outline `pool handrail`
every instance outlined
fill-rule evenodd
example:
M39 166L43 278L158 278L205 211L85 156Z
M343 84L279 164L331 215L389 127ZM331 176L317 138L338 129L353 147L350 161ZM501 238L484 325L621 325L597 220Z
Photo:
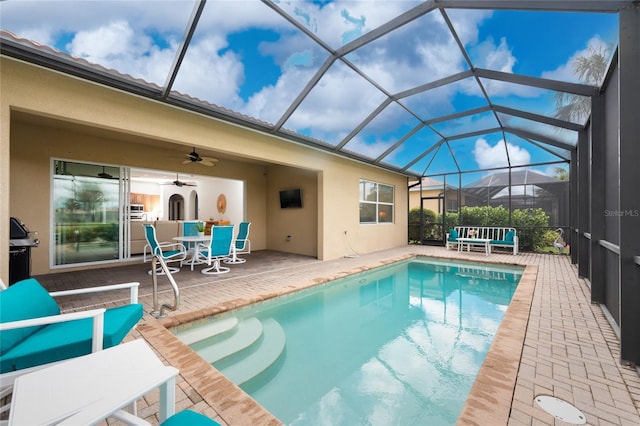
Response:
M153 256L152 263L153 302L153 310L149 313L157 318L164 318L168 316L164 311L165 307L174 311L178 309L180 302L180 293L179 288L170 270L162 256L157 254ZM158 273L156 265L159 262L164 275L168 278L174 293L174 302L173 306L165 304L162 304L158 310L158 300L157 277Z

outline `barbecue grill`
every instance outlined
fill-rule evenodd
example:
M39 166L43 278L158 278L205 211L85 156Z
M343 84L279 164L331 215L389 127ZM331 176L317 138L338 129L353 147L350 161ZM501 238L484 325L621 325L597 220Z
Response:
M9 253L10 258L9 269L9 285L27 278L31 277L31 248L39 246L39 240L32 237L38 232L32 232L27 229L23 222L16 218L10 217L10 230Z

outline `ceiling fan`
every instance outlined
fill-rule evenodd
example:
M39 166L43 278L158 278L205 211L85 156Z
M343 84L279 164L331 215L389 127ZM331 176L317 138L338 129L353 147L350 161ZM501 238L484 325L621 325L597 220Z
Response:
M207 166L214 166L214 163L219 161L218 159L210 157L205 157L201 156L196 152L194 147L191 153L184 155L188 158L182 162L184 164L195 163L201 164Z
M163 185L167 185L171 184L174 185L178 187L189 186L197 186L197 184L179 180L179 177L177 173L176 176L176 180L169 182L163 183Z

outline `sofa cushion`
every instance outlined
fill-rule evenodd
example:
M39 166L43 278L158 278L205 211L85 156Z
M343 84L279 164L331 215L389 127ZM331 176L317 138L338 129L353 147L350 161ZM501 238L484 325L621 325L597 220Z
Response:
M3 373L76 357L91 353L92 333L92 318L78 320L48 325L42 328L15 346L0 357L0 372ZM124 306L108 309L104 315L104 341L103 348L108 348L119 344L127 334L143 316L143 309L141 304L131 304Z
M16 321L49 316L58 315L60 311L58 304L40 284L35 278L29 278L15 283L5 290L0 292L0 323ZM0 355L5 353L22 341L43 327L44 326L34 326L30 327L3 331L0 335Z
M515 235L515 232L512 230L509 230L505 236L505 240L513 244Z
M459 236L457 230L453 229L450 229L449 232L449 236L448 240L451 241L456 241Z

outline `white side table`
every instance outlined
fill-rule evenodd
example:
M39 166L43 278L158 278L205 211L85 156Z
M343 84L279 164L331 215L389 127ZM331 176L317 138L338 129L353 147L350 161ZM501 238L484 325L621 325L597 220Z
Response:
M160 422L164 421L175 412L175 378L179 372L176 368L164 365L142 338L137 340L73 359L18 377L15 382L8 424L33 426L54 424L67 425L87 425L99 422L134 402L155 388L160 388Z
M467 251L470 251L470 246L483 246L485 250L485 255L488 256L491 254L491 250L490 239L473 238L467 237L457 239L458 243L458 251L463 251L465 243L467 246Z

